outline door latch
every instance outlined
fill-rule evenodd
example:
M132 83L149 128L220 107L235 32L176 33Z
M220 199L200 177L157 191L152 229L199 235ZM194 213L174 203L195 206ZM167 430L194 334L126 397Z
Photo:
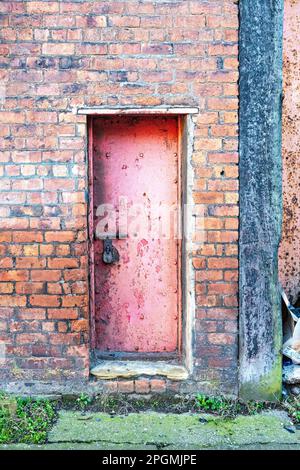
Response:
M111 264L115 263L119 261L119 253L117 249L113 246L112 241L111 239L107 238L103 241L103 251L102 258L104 263L107 264Z

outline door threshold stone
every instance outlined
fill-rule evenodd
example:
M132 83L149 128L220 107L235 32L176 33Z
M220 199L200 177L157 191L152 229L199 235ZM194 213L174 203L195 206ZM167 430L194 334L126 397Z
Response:
M188 371L184 366L172 364L161 361L154 362L144 361L117 361L105 360L100 362L90 370L90 373L100 379L129 378L141 376L163 376L172 380L186 380L189 375Z

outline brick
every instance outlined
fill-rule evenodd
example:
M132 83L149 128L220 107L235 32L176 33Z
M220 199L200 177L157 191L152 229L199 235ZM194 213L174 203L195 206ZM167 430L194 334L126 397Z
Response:
M49 256L53 254L54 252L55 247L53 245L47 244L49 245L40 245L39 247L39 251L41 256Z
M207 236L208 242L211 243L226 243L237 242L238 240L238 232L236 231L210 231Z
M42 320L46 318L46 314L45 309L29 308L19 308L18 311L17 318L21 320Z
M196 283L195 287L195 291L196 295L205 295L207 292L207 287L206 282L202 282L204 283Z
M123 393L133 393L134 391L134 381L118 381L118 392Z
M26 118L28 123L56 123L58 118L57 113L54 111L27 111L26 114Z
M71 288L72 294L86 294L88 291L88 283L86 282L78 281L73 283Z
M87 278L87 274L86 270L82 269L73 269L71 270L65 270L64 273L64 278L66 282L72 281L83 280Z
M224 216L231 217L238 216L239 212L238 206L236 205L224 205L222 206L214 207L212 211L211 212L212 215L219 216Z
M223 301L222 296L218 295L208 295L207 293L204 295L197 295L196 298L196 303L198 306L209 307L216 307L221 306L223 305Z
M210 283L208 287L208 293L211 294L222 294L226 295L231 294L235 294L237 291L238 287L236 283Z
M238 51L237 47L238 46L234 44L219 43L219 44L208 45L208 54L214 56L212 55L224 56L228 55L229 56L233 55L237 56ZM230 80L228 81L232 81L234 80Z
M173 48L171 44L143 44L142 47L142 51L141 49L142 54L159 55L172 54L173 50Z
M224 274L224 280L229 282L236 281L237 283L239 275L238 271L225 271Z
M1 203L4 204L21 204L25 203L26 196L25 193L20 193L14 192L4 193L3 191L2 196Z
M70 253L70 246L68 245L57 245L55 248L55 254L58 256L68 256Z
M10 242L12 238L12 233L10 232L6 232L2 231L1 233L0 231L0 240L1 244L3 242Z
M212 14L216 15L222 13L222 5L218 2L207 2L207 3L196 1L198 0L193 0L190 4L190 10L192 14L204 14L202 15Z
M223 124L219 125L215 125L210 127L211 136L216 137L234 137L238 135L238 129L236 125L228 125Z
M236 269L238 266L238 260L235 258L227 258L223 257L225 258L212 258L208 259L208 267L211 269Z
M218 326L218 322L217 321L207 320L196 321L196 331L203 332L216 332Z
M74 258L51 258L49 259L48 260L48 268L53 269L58 269L77 268L78 266L78 260Z
M83 43L79 45L76 45L76 53L79 55L104 55L108 53L107 45L103 43ZM71 55L69 54L68 54L66 55Z
M32 257L25 257L23 258L18 258L16 261L16 268L18 268L23 269L21 268L30 269L40 269L46 266L46 260L44 259Z
M80 307L86 305L87 301L86 296L84 295L73 295L71 296L67 296L63 298L62 302L62 306L65 307Z
M228 230L237 230L239 226L239 220L236 218L229 218L224 220L225 224L225 229Z
M109 18L109 25L112 26L119 27L123 27L138 28L140 25L140 18L137 16L124 16L114 15Z
M116 381L105 381L104 385L103 383L103 388L104 392L107 392L112 394L116 394L118 391L118 382Z
M135 388L135 392L139 394L146 394L150 392L150 381L145 379L146 380L139 379L141 380L135 380L134 383Z
M219 270L203 270L205 271L197 272L196 275L196 279L198 282L202 282L219 281L223 279L223 271Z
M23 112L3 111L0 111L0 122L2 123L9 124L24 123L25 121L25 113Z
M200 204L222 204L224 201L224 195L220 192L216 192L210 191L212 192L195 192L193 195L194 202Z
M208 367L215 368L225 368L234 367L236 364L234 359L231 358L233 357L219 357L221 358L215 357L211 357L209 358L208 359Z
M58 282L61 278L61 271L59 270L34 270L33 272L32 270L30 275L32 281L42 281L40 282L47 281Z
M60 304L60 297L59 297L55 295L31 295L29 298L30 305L34 307L36 306L41 307L39 306L50 307L58 307Z
M221 115L222 122L226 123L227 124L236 124L238 121L238 114L237 112L233 112L229 111L227 112L223 112Z
M226 296L224 299L224 306L233 307L237 307L238 305L238 299L237 295L235 296Z
M68 326L67 322L58 322L57 325L58 332L63 333L68 331Z
M223 220L215 217L205 217L203 221L203 225L204 229L209 230L222 229L224 224Z
M208 98L207 102L208 104L207 105L209 110L236 110L238 106L238 100L235 98L217 98L213 97L215 98Z
M48 319L58 319L73 320L78 318L78 312L76 308L61 308L57 309L49 308L48 311Z
M21 179L12 182L12 189L15 190L32 191L41 190L43 187L43 182L40 180L36 179Z
M218 138L199 139L199 137L195 142L195 150L205 150L209 151L220 150L222 147L222 140Z
M71 324L71 330L74 331L80 332L81 331L88 331L88 320L84 319L79 319L81 320L73 321Z
M61 179L56 179L52 178L54 179L45 180L44 185L44 189L47 191L69 191L73 189L74 189L74 181L70 179L64 179L63 184Z
M45 241L48 242L61 242L59 243L71 242L74 240L75 234L74 232L70 231L60 231L56 232L46 232L45 235Z
M39 253L39 246L37 245L24 245L23 250L24 257L25 256L32 257L37 257Z
M0 259L0 269L5 269L12 268L13 264L13 260L12 259L7 257L8 258L4 258Z
M236 336L228 333L212 333L208 334L208 339L211 344L215 344L228 345L234 344L236 340Z
M27 281L29 277L29 272L26 270L10 270L8 271L4 271L0 272L0 281L23 281Z
M17 295L19 296L13 295L0 295L0 307L16 307L25 306L26 304L26 298L25 296Z
M238 192L233 192L231 193L225 193L224 195L225 199L225 203L228 204L235 204L237 205L239 200L239 196Z
M47 336L37 333L33 334L29 334L27 333L25 334L18 334L17 339L20 344L27 344L46 343L47 341Z
M0 294L8 294L12 293L14 289L14 285L12 283L4 282L5 283L0 283Z
M217 124L219 120L219 116L218 112L205 112L200 114L198 121L199 124L206 124L204 125L213 124ZM219 93L219 90L216 91Z
M15 289L17 294L28 294L39 293L43 293L44 289L44 284L40 282L16 282L16 286Z
M62 294L62 285L57 283L47 283L47 293L50 294Z
M193 265L195 269L204 269L206 266L206 259L204 258L193 258Z
M151 380L150 381L150 385L152 394L153 393L161 393L165 392L166 388L166 382L163 380L157 379L153 379Z
M214 171L214 176L217 177L223 176L226 178L238 178L238 166L236 165L228 165L224 164L221 166L215 166Z
M174 47L174 53L177 55L182 55L186 56L188 54L192 56L205 56L206 54L206 46L202 44L196 45L183 43L185 44L175 44ZM169 53L171 53L172 52L171 48Z
M200 357L221 357L223 351L222 347L215 345L214 346L210 345L208 346L201 346L197 348L197 355Z
M71 43L44 43L42 47L42 54L47 55L59 55L57 56L66 55L73 55L75 52L75 45Z
M40 13L44 13L48 14L53 13L57 13L59 10L59 3L50 1L45 2L37 1L28 1L30 2L26 2L26 6L27 12L33 14Z

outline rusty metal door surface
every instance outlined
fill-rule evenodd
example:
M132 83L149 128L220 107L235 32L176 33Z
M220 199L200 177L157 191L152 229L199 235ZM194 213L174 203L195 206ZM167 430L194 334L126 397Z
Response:
M176 235L176 209L180 204L180 174L178 162L178 124L177 117L148 116L108 116L93 118L93 208L95 303L95 336L96 348L101 351L140 352L175 352L178 348L178 331L180 319L180 241ZM105 258L108 264L102 260L105 240L108 240L107 251L112 245L119 256Z

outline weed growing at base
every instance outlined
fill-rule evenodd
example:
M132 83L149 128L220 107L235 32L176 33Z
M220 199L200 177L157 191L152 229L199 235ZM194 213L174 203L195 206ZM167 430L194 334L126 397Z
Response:
M10 443L14 442L40 444L46 442L47 432L52 426L56 417L56 412L54 406L49 400L26 398L21 398L9 397L0 393L0 443Z

